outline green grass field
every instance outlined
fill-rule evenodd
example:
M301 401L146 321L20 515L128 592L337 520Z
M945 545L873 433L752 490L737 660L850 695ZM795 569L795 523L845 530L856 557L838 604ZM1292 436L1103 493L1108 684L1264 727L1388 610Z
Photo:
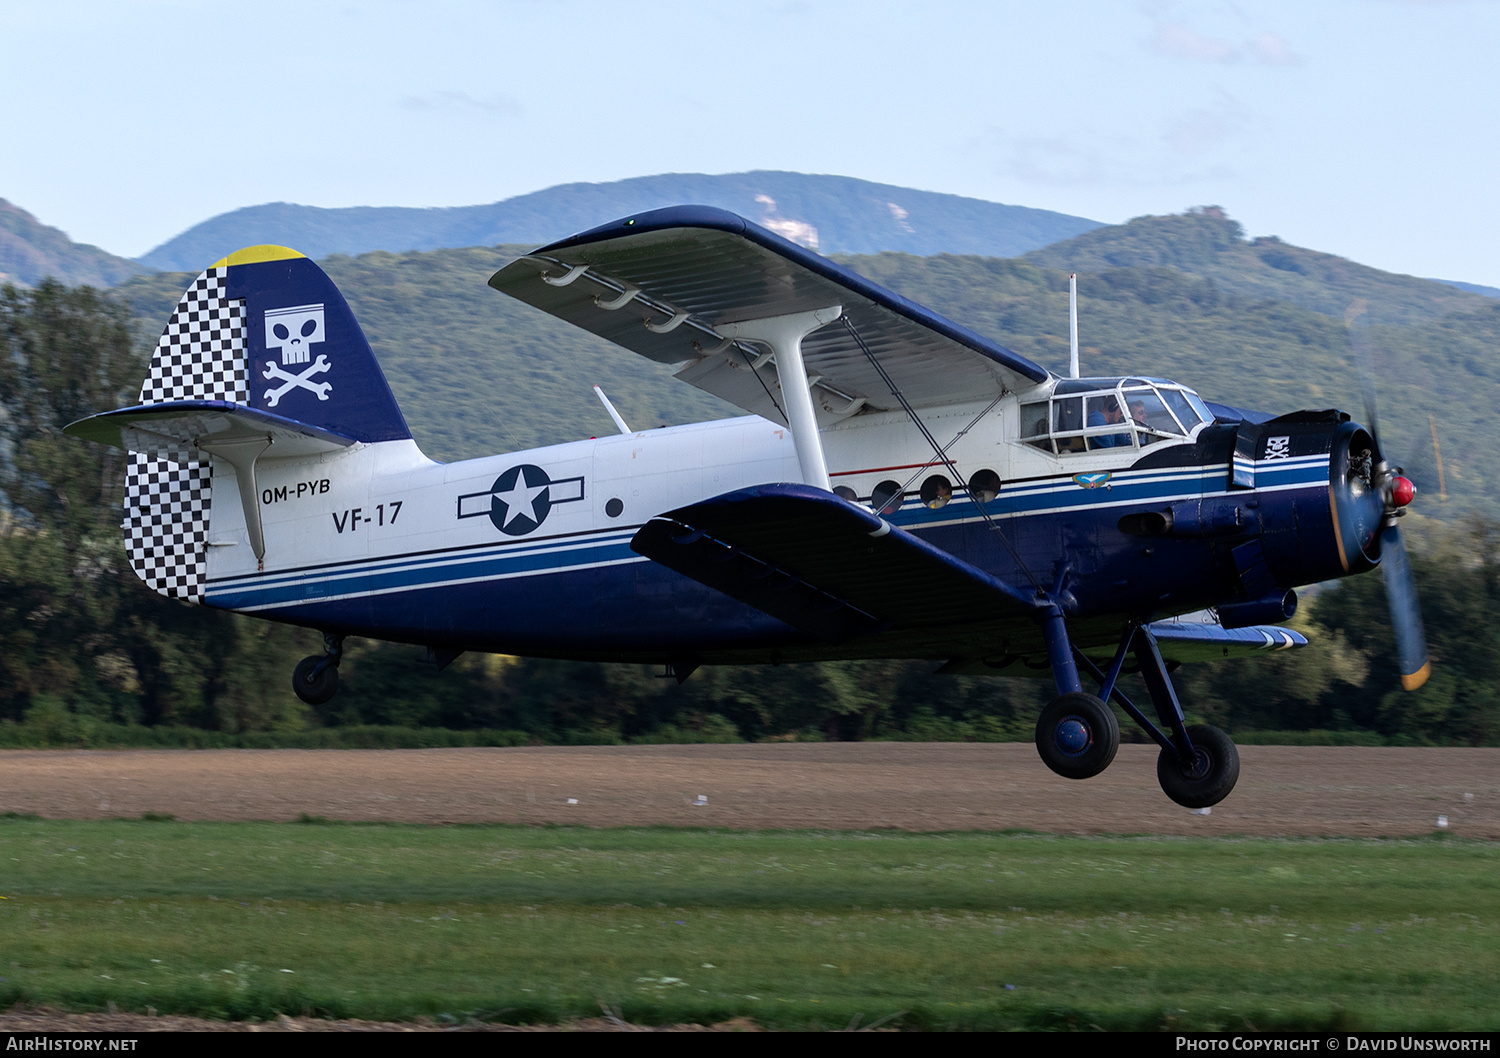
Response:
M1336 840L1068 838L1029 834L730 831L129 821L83 822L12 818L0 821L0 1001L259 1019L284 1013L392 1019L556 1021L610 1010L637 1022L716 1021L744 1014L769 1027L842 1027L879 1021L908 1028L1307 1029L1493 1029L1500 1025L1500 845L1458 840Z

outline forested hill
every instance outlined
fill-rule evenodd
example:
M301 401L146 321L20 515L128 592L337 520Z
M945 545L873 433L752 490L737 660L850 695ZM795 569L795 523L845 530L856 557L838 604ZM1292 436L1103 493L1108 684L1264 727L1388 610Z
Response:
M1500 298L1500 288L1480 284L1476 284L1453 280L1434 279L1430 281L1441 283L1458 289L1492 298Z
M29 213L4 199L0 199L0 283L8 282L32 286L49 276L69 285L110 286L131 275L148 270L130 259L118 257L94 246L72 242L63 231L43 224Z
M485 205L436 209L386 207L326 208L279 203L244 208L206 220L144 255L140 261L153 268L197 271L232 248L263 243L289 245L313 257L384 250L395 252L517 243L542 244L608 221L655 208L690 203L723 207L824 253L865 253L892 251L925 254L944 252L1012 256L1100 227L1099 222L1055 212L910 189L839 176L761 171L728 175L666 174L605 183L567 184Z
M1078 263L1083 361L1086 374L1139 373L1178 379L1214 400L1275 412L1336 406L1360 416L1362 401L1342 318L1343 298L1366 296L1377 323L1369 330L1387 448L1418 485L1422 512L1449 520L1470 511L1500 514L1500 437L1492 422L1500 401L1500 301L1349 264L1337 292L1319 293L1317 273L1288 273L1283 298L1256 286L1259 252L1254 244L1217 243L1203 236L1220 274L1204 277L1202 260L1171 246L1170 232L1223 232L1224 221L1200 214L1179 218L1151 218L1107 230L1113 260L1128 260L1130 234L1149 264L1103 267ZM523 248L498 247L331 258L321 262L348 298L376 350L419 443L434 458L452 460L611 432L613 428L589 387L600 383L633 427L689 422L739 413L735 409L671 377L670 371L486 288L486 278ZM884 254L838 258L843 264L1060 372L1067 363L1067 272L1019 259ZM189 275L175 274L131 279L118 290L132 301L142 344L153 342ZM1439 435L1449 500L1441 505L1429 414ZM1161 264L1170 251L1200 272ZM1232 263L1248 260L1244 277Z
M1124 268L1171 268L1188 275L1212 280L1221 290L1251 298L1281 301L1341 318L1354 298L1366 298L1372 321L1408 323L1431 319L1483 305L1482 293L1463 289L1463 285L1392 274L1328 254L1288 244L1273 236L1246 240L1242 227L1217 207L1204 207L1179 215L1141 217L1121 225L1100 228L1025 254L1025 260L1046 268L1093 274Z

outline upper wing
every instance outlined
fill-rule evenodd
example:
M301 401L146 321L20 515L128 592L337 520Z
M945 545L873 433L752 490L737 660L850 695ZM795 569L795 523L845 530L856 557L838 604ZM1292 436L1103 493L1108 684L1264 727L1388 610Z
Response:
M656 361L680 366L676 376L755 414L785 423L775 370L758 349L721 340L716 325L838 306L913 406L928 407L994 397L1045 381L1050 374L1037 364L834 263L732 213L708 207L686 206L652 211L596 228L541 248L501 269L489 280L491 286ZM898 409L899 403L845 326L835 323L812 333L803 342L804 361L814 381L814 404L821 426L863 411Z

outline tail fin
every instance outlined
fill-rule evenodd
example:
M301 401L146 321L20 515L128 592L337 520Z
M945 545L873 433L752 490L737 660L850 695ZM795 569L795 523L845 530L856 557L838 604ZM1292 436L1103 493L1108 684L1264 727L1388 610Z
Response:
M366 442L410 439L411 435L370 348L344 298L321 268L300 253L280 246L257 246L230 255L203 272L183 295L158 342L139 400L143 405L179 401L225 401L267 411ZM133 454L126 485L124 529L129 563L147 585L166 596L201 599L212 482L209 457L188 443L175 449Z

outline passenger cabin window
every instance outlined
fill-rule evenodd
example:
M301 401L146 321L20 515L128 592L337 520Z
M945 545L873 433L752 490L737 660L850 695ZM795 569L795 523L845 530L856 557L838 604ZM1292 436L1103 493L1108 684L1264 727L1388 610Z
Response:
M1198 395L1166 380L1137 378L1102 379L1067 379L1057 382L1050 400L1022 404L1020 422L1023 442L1035 448L1062 456L1084 452L1142 448L1165 441L1190 439L1201 425L1213 419Z

